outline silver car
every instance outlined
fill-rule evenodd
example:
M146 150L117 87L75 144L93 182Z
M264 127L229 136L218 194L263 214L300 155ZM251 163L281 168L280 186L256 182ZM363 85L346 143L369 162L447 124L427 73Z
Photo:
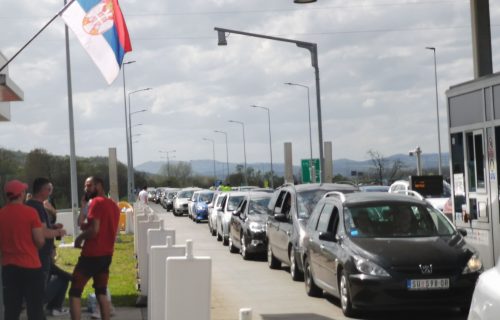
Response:
M188 213L188 199L190 199L195 191L201 190L200 188L192 187L190 188L186 188L179 190L174 200L173 205L173 214L176 216L180 216Z
M213 198L211 203L208 206L208 225L209 231L214 237L216 234L216 227L217 209L222 207L221 206L223 201L226 195L226 193L221 193L223 192L216 191Z
M227 194L224 200L221 208L217 210L216 227L217 241L223 241L223 245L229 245L229 225L233 211L235 211L246 196L247 192L231 192Z

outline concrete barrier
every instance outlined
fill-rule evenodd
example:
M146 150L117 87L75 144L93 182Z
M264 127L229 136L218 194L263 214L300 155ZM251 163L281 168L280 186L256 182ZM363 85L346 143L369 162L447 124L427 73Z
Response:
M147 278L148 269L147 238L147 233L149 229L159 229L161 224L155 215L148 215L148 221L139 221L137 232L135 235L137 238L137 254L139 274L139 286L141 293L141 295L146 296L148 291L148 285Z
M74 236L75 234L75 226L74 222L75 218L71 210L72 209L64 209L66 210L61 210L57 212L57 223L59 223L63 224L68 236Z
M186 256L186 246L174 246L174 238L170 237L166 237L167 244L163 246L151 246L149 269L150 282L148 294L148 314L147 319L165 319L165 313L166 275L165 271L166 265L166 260L168 257L179 256Z
M168 257L166 260L166 277L165 286L166 290L165 299L165 320L193 319L200 320L211 320L211 312L210 308L211 302L211 274L212 262L210 257L193 257L192 240L186 241L186 256L182 257ZM197 307L192 307L194 303Z

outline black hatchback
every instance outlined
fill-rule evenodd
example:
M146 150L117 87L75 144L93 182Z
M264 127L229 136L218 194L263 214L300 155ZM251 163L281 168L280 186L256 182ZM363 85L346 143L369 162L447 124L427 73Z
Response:
M345 316L352 316L357 311L368 310L409 309L436 307L459 307L465 312L469 307L476 280L482 270L482 264L476 253L464 240L465 231L456 229L443 214L426 202L408 196L385 193L362 193L344 194L333 192L326 195L316 206L306 227L305 248L303 259L306 291L311 296L320 295L323 290L339 298Z

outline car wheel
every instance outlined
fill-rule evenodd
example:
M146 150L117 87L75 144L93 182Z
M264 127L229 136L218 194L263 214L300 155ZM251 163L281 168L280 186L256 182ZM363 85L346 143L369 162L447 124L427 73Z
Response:
M304 271L305 287L307 295L311 296L312 297L318 297L322 294L322 290L315 284L312 274L310 265L309 258L306 258L304 264Z
M292 249L290 251L290 273L293 281L302 281L303 279L303 274L299 269L297 264L295 251L296 250Z
M268 265L270 269L277 269L281 267L281 262L276 258L272 252L271 246L268 242L267 249L267 259Z
M352 305L349 286L348 277L345 271L346 270L342 270L340 281L340 289L339 287L340 297L341 307L343 312L346 317L351 317L355 315L355 313L352 307Z
M223 243L222 243L224 246L228 246L229 242L229 235L228 237L224 236L223 237Z
M212 236L215 236L216 234L216 228L215 230L212 226L211 234L212 232Z
M233 243L232 238L233 237L229 236L229 241L228 239L229 247L229 252L232 253L236 253L238 252L238 248L235 247Z
M250 258L249 254L247 250L247 246L246 241L244 235L241 235L241 239L240 241L241 247L240 252L244 260L249 260Z
M222 241L222 235L221 237L220 233L216 232L217 237L217 241Z

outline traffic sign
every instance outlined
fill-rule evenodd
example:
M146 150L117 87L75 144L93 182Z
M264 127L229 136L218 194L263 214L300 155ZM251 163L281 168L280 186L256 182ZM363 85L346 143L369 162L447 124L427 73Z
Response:
M311 172L310 167L311 159L302 159L301 162L302 178L302 182L305 183L311 183L312 179L311 178ZM313 161L312 162L314 169L315 182L319 183L320 181L320 163L319 159L315 158L317 159L312 159Z

